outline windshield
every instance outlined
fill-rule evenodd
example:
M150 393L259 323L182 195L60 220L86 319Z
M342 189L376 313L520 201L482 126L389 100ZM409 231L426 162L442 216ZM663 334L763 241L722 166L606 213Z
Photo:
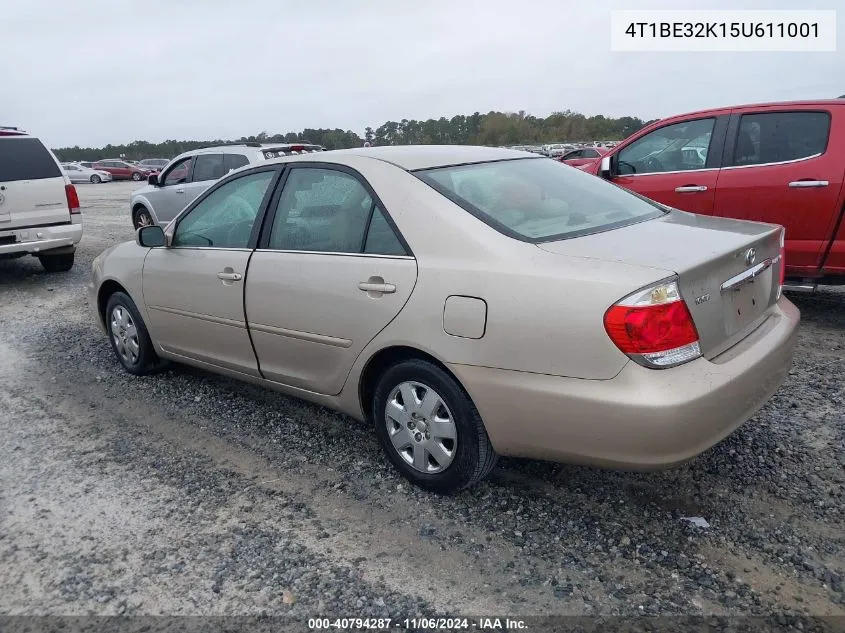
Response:
M661 216L666 212L660 207L601 179L553 160L529 158L432 169L414 172L426 183L474 215L506 235L526 241L538 242L561 239L599 232Z

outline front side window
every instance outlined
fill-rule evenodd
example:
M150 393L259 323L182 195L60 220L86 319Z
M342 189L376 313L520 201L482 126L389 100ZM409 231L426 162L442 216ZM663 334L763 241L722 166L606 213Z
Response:
M593 149L584 149L581 155L582 158L596 158L600 156L599 152L597 150Z
M711 141L715 119L709 118L671 124L653 131L638 139L620 151L618 155L618 167L620 175L655 173L681 171L704 168Z
M827 146L830 127L830 115L825 112L774 112L744 115L741 117L732 165L736 166L775 163L805 158L823 153Z
M247 248L254 223L264 197L275 174L273 170L245 175L227 182L213 191L200 202L177 224L172 241L172 246L194 247Z
M582 154L582 150L574 150L569 152L564 155L564 160L568 160L580 158Z
M212 180L216 180L223 177L226 173L224 166L224 154L201 154L196 157L192 181L195 182L200 182Z
M603 231L661 216L666 212L658 206L605 181L552 160L529 158L432 169L415 172L418 177L451 200L502 233L522 240L536 242L555 240Z
M162 183L165 186L180 184L187 182L190 175L192 165L194 158L192 157L188 157L176 163L167 171L163 178Z

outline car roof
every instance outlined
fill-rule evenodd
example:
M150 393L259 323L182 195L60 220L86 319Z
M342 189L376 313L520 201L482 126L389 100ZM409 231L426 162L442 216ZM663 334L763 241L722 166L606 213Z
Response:
M410 171L441 167L521 158L542 159L539 155L527 152L493 147L449 145L403 145L393 146L364 147L323 152L316 155L312 154L298 155L275 159L280 162L297 161L321 161L325 159L340 162L343 156L357 156L375 159L390 163L405 170Z

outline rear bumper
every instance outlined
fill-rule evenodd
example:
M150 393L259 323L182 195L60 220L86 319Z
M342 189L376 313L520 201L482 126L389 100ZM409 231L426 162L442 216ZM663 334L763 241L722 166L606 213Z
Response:
M742 341L711 361L701 358L681 366L664 370L647 369L630 361L613 380L585 380L462 365L450 366L476 403L494 447L500 454L629 469L656 469L685 462L722 440L758 411L782 384L790 368L800 317L797 307L783 297L767 320Z
M18 241L8 244L0 244L0 254L27 253L35 254L58 248L74 246L81 240L83 231L81 219L78 223L22 229L12 229L4 230L0 227L0 237L14 235Z

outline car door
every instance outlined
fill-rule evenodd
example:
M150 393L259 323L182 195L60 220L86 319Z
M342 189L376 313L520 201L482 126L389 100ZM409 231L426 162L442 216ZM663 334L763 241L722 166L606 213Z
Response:
M168 229L170 246L151 249L143 264L143 295L148 311L151 336L166 352L191 360L254 376L258 376L258 367L244 319L244 280L257 231L254 231L265 199L278 172L272 166L241 175L225 182L204 196L178 219L174 227Z
M708 215L713 213L715 193L728 116L724 115L717 117L708 117L672 123L652 131L626 145L612 155L612 182L657 201L681 210ZM703 162L700 153L683 151L691 147L701 148L707 156Z
M188 204L226 174L223 154L198 154L194 160L193 172L189 183L185 183L185 197Z
M842 153L831 146L828 139L845 136L845 120L841 117L832 117L829 111L810 106L793 106L787 111L769 108L743 109L734 112L730 126L724 166L719 176L715 204L715 215L780 224L785 227L786 262L790 275L812 273L820 267L838 219L840 211L838 201L845 171L842 160Z
M168 168L166 172L162 173L154 190L150 191L147 195L159 224L164 225L177 216L188 204L186 193L186 187L190 180L194 157L190 156L176 162Z
M359 174L336 165L297 164L289 168L283 189L276 194L269 208L261 242L251 261L247 278L245 302L247 319L262 374L270 380L321 394L339 394L352 366L364 347L398 314L410 296L417 278L417 264L381 202Z

